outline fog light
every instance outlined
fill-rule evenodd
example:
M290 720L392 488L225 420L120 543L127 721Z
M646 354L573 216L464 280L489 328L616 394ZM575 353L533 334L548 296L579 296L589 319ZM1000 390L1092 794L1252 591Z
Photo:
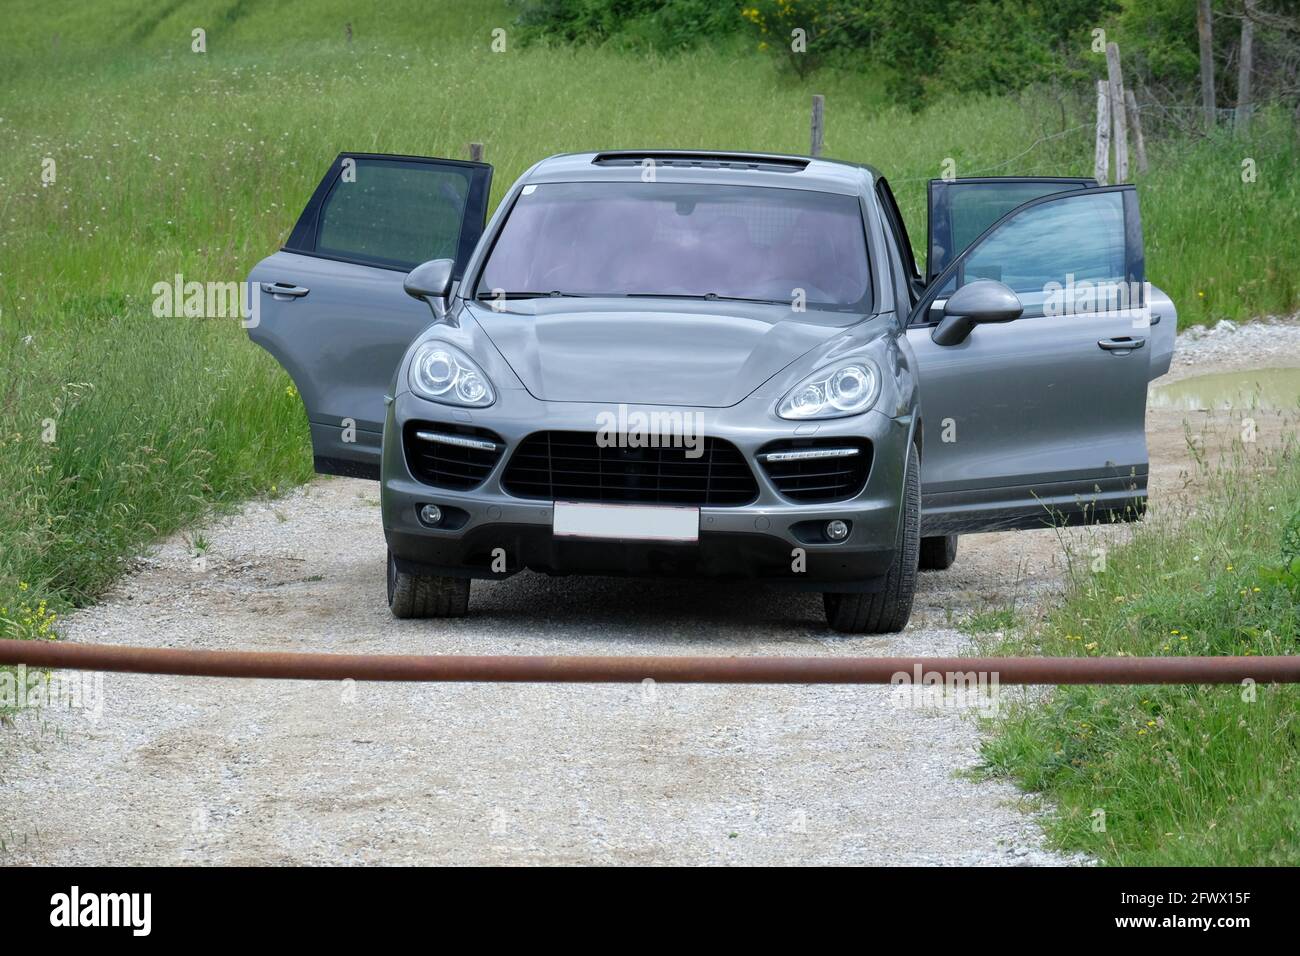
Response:
M431 504L424 504L420 510L420 517L422 522L428 525L438 525L442 519L442 514L441 510L437 505Z
M827 522L825 529L825 534L828 539L832 541L840 541L846 538L849 532L849 527L846 522L838 519Z

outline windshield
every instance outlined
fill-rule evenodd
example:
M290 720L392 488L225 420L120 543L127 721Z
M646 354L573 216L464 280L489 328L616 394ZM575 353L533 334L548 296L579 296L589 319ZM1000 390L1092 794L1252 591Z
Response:
M870 288L863 222L857 197L787 188L638 182L536 184L525 187L505 222L482 273L476 295L480 298L559 294L593 296L691 296L804 302L810 308L867 310Z

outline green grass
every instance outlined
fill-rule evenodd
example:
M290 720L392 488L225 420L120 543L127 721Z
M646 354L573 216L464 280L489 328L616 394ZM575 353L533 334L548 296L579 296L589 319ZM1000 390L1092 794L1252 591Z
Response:
M1020 617L1014 609L1010 607L1004 608L990 608L973 613L960 622L960 629L972 635L992 634L1007 631L1017 626L1020 622Z
M199 281L241 280L258 260L278 247L332 156L342 149L464 157L468 141L482 141L495 168L494 199L537 158L560 151L639 145L804 151L811 93L827 95L827 155L874 163L890 175L919 245L924 242L924 182L953 158L958 173L1086 174L1091 166L1091 131L1058 132L1088 122L1089 96L1057 101L1043 94L947 101L917 115L886 102L876 79L862 73L823 73L800 83L749 48L705 47L673 58L635 56L612 49L525 47L512 23L518 7L500 2L391 2L370 8L342 0L100 1L25 0L7 5L0 59L0 371L0 607L45 600L56 613L96 597L138 548L220 506L304 480L310 468L303 411L281 370L233 322L152 318L150 287L177 274ZM1300 300L1293 263L1300 259L1299 156L1290 122L1264 111L1247 142L1151 143L1153 171L1142 183L1151 276L1180 302L1184 322L1291 310ZM1242 152L1257 159L1259 180L1247 187L1238 177ZM191 53L191 30L207 29L207 54ZM491 30L507 29L507 52L493 53ZM57 181L41 185L44 159L57 162ZM56 441L41 440L47 418L56 421ZM30 633L21 613L5 633Z
M988 771L1008 775L1056 805L1047 827L1056 845L1121 865L1300 865L1300 689L1295 685L1259 685L1251 693L1239 686L1058 687L1046 703L1015 705L993 724L994 734L983 746ZM1300 453L1294 445L1267 454L1238 445L1232 458L1198 472L1206 493L1192 511L1151 516L1128 543L1108 553L1104 572L1093 574L1088 556L1074 563L1067 600L1021 639L1018 649L1004 639L995 649L1068 656L1281 655L1300 652L1300 575L1283 570L1300 546ZM1104 810L1105 832L1093 828L1097 809Z

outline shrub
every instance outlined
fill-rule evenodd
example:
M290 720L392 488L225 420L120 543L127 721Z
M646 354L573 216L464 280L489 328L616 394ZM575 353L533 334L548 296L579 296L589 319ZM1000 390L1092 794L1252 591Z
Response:
M522 5L517 21L530 38L549 37L572 43L613 44L620 47L667 51L686 49L732 35L740 29L740 0L672 0L666 3L655 0L531 0Z
M860 0L750 0L740 14L758 38L759 49L770 53L802 79L820 66L828 56L838 53L869 52L877 20L870 4Z

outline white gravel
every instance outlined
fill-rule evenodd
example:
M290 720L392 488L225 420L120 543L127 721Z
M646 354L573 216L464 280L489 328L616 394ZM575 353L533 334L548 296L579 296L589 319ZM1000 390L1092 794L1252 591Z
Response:
M1279 367L1294 367L1300 364L1300 314L1288 317L1268 316L1241 325L1225 319L1210 327L1199 325L1190 327L1179 334L1170 373L1160 381L1171 381L1210 371L1218 372Z
M469 863L481 862L778 863L1054 863L1013 787L963 778L977 762L977 726L956 707L908 708L882 687L789 687L333 684L108 675L99 721L70 710L28 711L3 738L0 826L10 863ZM71 616L68 640L181 647L315 650L362 653L649 654L951 654L967 646L945 618L985 594L996 578L1012 575L989 547L974 549L949 573L924 575L915 623L894 638L840 637L821 623L819 599L744 586L609 579L550 579L532 574L475 586L472 617L456 622L395 622L384 605L382 536L372 483L323 479L276 502L258 502L208 528L206 567L196 567L183 539L165 542L99 606Z
M1045 849L1030 805L1010 784L972 780L980 737L977 722L958 707L907 707L886 687L787 687L336 684L109 675L103 676L104 706L97 721L74 709L32 708L0 735L0 863L78 864L211 863L687 863L1078 864ZM818 597L769 591L755 585L526 576L475 585L471 616L461 621L395 622L384 605L382 532L374 483L322 479L273 502L256 502L203 530L208 546L202 562L180 535L158 546L101 604L69 617L64 636L73 641L226 649L284 649L359 653L941 655L970 650L952 622L1014 594L1023 609L1051 599L1059 583L1060 546L1050 531L968 536L953 570L922 575L913 622L901 636L843 637L826 630ZM1183 340L1177 366L1220 371L1248 353L1257 365L1300 365L1300 326L1262 324ZM1153 482L1178 482L1181 419L1167 412L1152 420Z

